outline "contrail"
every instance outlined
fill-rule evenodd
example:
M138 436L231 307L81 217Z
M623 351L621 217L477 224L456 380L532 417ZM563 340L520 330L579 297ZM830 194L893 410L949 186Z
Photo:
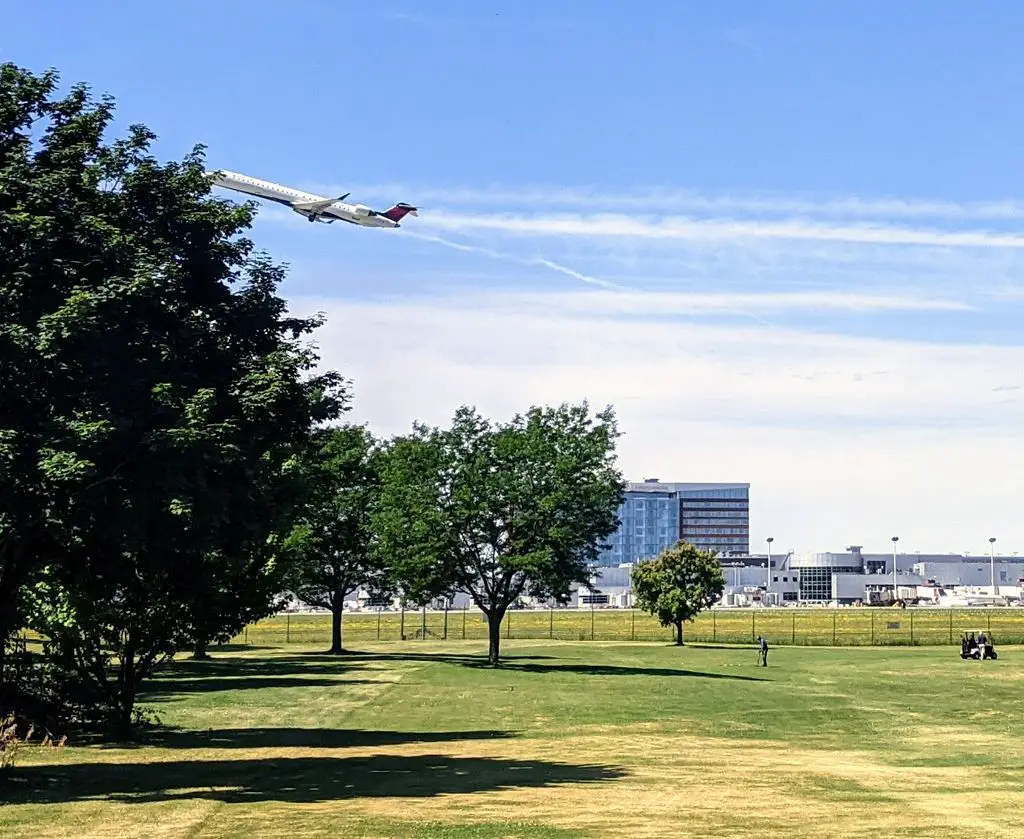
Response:
M403 235L421 240L435 243L455 250L489 256L498 260L523 265L539 265L580 280L586 283L612 290L624 292L634 292L639 290L626 287L584 274L575 270L546 259L538 257L530 259L525 259L484 247L467 245L451 241L432 235L406 231ZM743 317L748 318L769 328L776 328L775 324L749 312L732 307L723 307L726 311L730 311Z
M456 250L489 256L497 260L524 265L545 267L586 283L609 289L623 291L630 291L634 290L594 277L590 276L543 258L526 259L480 246L472 246L450 241L436 236L406 231L405 235L425 241L433 242Z

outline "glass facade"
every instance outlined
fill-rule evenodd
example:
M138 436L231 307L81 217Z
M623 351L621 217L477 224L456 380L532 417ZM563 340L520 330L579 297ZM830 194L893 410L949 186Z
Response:
M614 566L625 563L633 563L656 556L679 540L679 503L673 492L627 492L625 501L619 511L620 523L619 530L609 538L610 548L604 552L599 561L600 566Z
M749 486L726 486L713 488L683 489L679 490L681 523L680 538L701 548L713 550L720 555L749 555Z
M732 554L743 555L749 553L749 485L663 484L652 479L641 484L629 484L624 503L619 511L620 527L608 540L609 546L598 559L601 566L614 566L654 557L681 539L702 548L716 551L719 555Z
M861 566L849 566L845 567L803 567L799 569L800 601L829 601L833 599L832 582L832 574L854 573L859 574L863 572Z

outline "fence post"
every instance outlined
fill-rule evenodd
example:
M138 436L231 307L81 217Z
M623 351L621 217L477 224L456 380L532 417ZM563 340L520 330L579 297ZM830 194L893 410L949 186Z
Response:
M756 617L756 613L752 611L751 615L752 619L752 642L756 641L756 629L755 625Z
M510 609L506 614L506 628L507 626L506 638L509 639L511 638L512 611Z
M244 642L247 646L248 642L248 626L246 626L244 630Z
M835 646L836 644L836 611L833 610L832 614L833 616L833 624L832 641L832 645Z
M286 643L290 643L290 615L286 615Z
M447 641L448 635L448 600L446 597L444 604L444 640Z
M713 643L717 641L716 611L712 611L713 628L712 639Z
M986 617L987 617L987 633L990 637L991 635L991 612L989 612Z
M381 628L381 616L382 612L381 607L378 607L377 633L377 641L380 642Z
M873 610L870 614L871 620L871 645L874 646L875 644L875 614Z
M635 641L635 608L631 612L631 641Z
M425 603L422 607L421 635L421 640L425 640L427 632L426 627L426 607Z
M792 621L791 644L795 646L795 632L796 614L795 610L792 614Z
M914 641L913 620L913 616L914 614L912 610L910 613L910 640L912 646Z
M591 625L591 640L593 641L595 637L594 629L595 615L595 611L593 601L592 603L591 614L592 618Z
M400 619L400 639L405 642L404 622L405 614L404 603L404 599L400 607L401 612Z
M954 610L950 609L949 614L949 643L953 645L953 611Z
M553 623L554 607L552 606L549 610L549 639L553 639Z
M468 608L469 604L467 603L464 607L463 613L462 632L462 639L465 640L466 638L466 624L467 620Z

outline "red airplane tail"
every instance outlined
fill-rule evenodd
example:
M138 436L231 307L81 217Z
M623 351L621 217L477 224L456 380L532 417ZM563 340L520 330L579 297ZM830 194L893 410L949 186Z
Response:
M405 203L399 203L380 214L394 222L398 223L408 214L417 215L417 208Z

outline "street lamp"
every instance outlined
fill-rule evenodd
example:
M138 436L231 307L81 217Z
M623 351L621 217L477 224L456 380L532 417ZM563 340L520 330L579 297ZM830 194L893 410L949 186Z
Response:
M897 560L896 545L900 537L896 536L891 537L893 545L893 604L895 604L897 597Z
M998 597L998 592L995 581L994 570L994 545L996 538L991 536L988 541L990 545L990 584L993 590L993 595Z
M766 592L766 596L770 589L772 572L771 567L772 554L771 553L771 546L774 539L773 537L768 537L766 541L768 546L767 569ZM767 596L766 598L766 606L767 604Z

